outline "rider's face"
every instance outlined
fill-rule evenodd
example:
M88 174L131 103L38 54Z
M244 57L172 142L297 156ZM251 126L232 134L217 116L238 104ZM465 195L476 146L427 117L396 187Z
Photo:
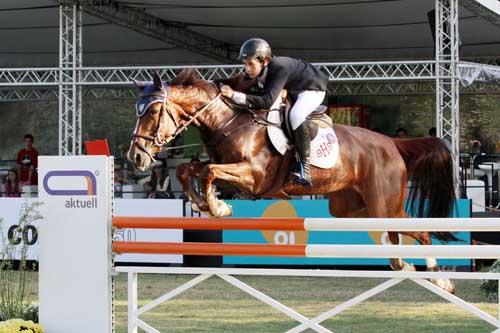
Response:
M265 66L267 65L268 61L261 62L259 59L255 58L250 58L252 59L243 59L243 62L245 66L245 70L249 77L251 78L255 78L259 76Z

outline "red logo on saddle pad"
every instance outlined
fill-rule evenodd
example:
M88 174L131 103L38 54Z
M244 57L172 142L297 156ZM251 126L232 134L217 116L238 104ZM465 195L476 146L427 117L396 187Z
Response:
M320 145L319 149L316 150L316 153L318 157L326 157L331 154L332 150L333 150L333 146L331 142L324 142Z

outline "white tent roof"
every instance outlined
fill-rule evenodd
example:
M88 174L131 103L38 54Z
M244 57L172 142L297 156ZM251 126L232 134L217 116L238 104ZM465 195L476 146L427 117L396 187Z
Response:
M312 62L354 60L433 59L433 41L426 13L434 8L434 0L268 0L236 1L218 0L214 1L188 0L167 1L163 0L122 0L121 2L144 10L167 21L183 22L191 30L230 44L235 51L246 38L259 37L268 40L277 54L298 57ZM33 67L58 65L59 10L57 0L1 0L0 5L0 67ZM83 43L83 62L85 66L96 65L117 66L132 65L212 64L221 62L143 35L124 27L84 14ZM498 57L500 53L500 28L460 6L461 57Z

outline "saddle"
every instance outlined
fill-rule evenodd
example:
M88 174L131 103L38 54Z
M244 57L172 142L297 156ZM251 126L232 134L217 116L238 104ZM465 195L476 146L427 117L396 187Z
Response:
M305 120L310 132L311 138L311 146L310 161L311 165L321 168L330 168L334 166L338 158L339 152L338 140L333 129L333 120L326 114L327 106L321 105L316 109ZM291 103L281 103L278 108L275 103L267 115L267 121L280 126L267 126L267 134L273 146L281 155L285 155L288 150L293 149L293 132L290 121L290 112L292 105Z
M313 120L321 120L325 122L330 125L332 124L331 119L326 113L327 107L323 105L319 105L306 119L306 124L309 128L312 141L317 135L319 125ZM293 130L291 126L290 117L290 113L292 106L291 102L290 103L282 104L279 110L283 117L280 117L281 128L286 136L288 140L293 141ZM270 110L271 113L274 110ZM269 115L268 118L269 121Z

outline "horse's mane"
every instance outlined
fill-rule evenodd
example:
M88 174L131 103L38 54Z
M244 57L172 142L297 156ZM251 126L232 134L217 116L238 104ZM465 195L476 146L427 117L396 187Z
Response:
M240 73L228 78L214 80L218 86L223 85L228 85L235 90L241 92L248 93L251 87L257 83L256 79L252 79L247 77L244 73ZM198 72L195 68L186 68L181 71L170 83L170 85L187 86L196 84L205 81L200 76Z
M203 81L200 76L198 72L195 68L188 68L182 70L170 83L170 85L187 86L195 84L201 81Z

